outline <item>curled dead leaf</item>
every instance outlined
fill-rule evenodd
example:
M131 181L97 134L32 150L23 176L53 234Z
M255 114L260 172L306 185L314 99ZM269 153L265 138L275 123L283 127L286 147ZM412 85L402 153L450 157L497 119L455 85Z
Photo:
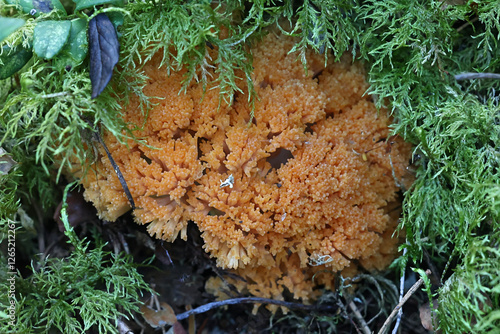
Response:
M419 307L419 311L421 323L423 327L427 330L432 331L434 331L433 322L433 318L432 313L429 302L427 302ZM437 300L433 300L433 305L434 311L436 310L438 306L438 302Z
M6 175L17 163L17 162L13 160L9 154L2 148L0 146L0 174Z
M172 326L168 332L169 333L178 334L182 334L186 333L184 329L180 323L178 323L175 313L171 307L171 306L166 303L162 302L160 305L160 310L155 310L145 305L140 306L140 310L144 318L149 325L154 328L160 328L168 325Z

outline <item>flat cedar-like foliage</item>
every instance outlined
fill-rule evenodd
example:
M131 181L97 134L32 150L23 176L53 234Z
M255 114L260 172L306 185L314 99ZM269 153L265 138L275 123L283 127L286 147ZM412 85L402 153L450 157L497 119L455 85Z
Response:
M94 249L89 249L89 242L79 240L70 226L66 215L63 210L62 219L68 230L66 234L75 248L74 252L68 257L64 259L55 258L47 260L40 264L40 269L33 268L33 275L26 279L21 279L16 287L20 290L20 297L17 307L18 316L16 331L21 332L29 332L33 330L47 334L53 327L63 333L84 333L94 327L101 333L116 331L116 319L122 316L127 316L132 311L138 311L141 302L139 299L141 290L150 290L129 257L123 253L116 255L104 250L104 244L97 245ZM79 322L78 315L84 320Z
M155 53L162 50L164 70L175 71L186 66L185 84L194 79L205 83L209 66L215 66L221 91L221 99L231 102L239 81L244 80L252 93L250 44L266 33L266 28L278 26L287 34L299 37L294 48L307 69L304 50L313 49L337 60L346 50L366 64L371 93L377 96L378 105L392 109L395 121L392 131L415 145L416 182L405 192L400 229L406 232L406 254L395 262L403 272L408 267L417 268L420 274L432 263L440 282L426 283L429 296L437 305L433 324L445 333L498 333L500 326L500 106L500 81L496 77L477 78L457 75L500 72L500 1L375 0L363 1L334 0L272 1L93 1L46 0L50 4L58 3L65 8L31 15L13 0L0 0L1 31L4 18L16 18L21 25L0 43L0 72L22 48L31 50L37 23L47 20L88 19L100 13L108 13L117 28L120 45L120 61L109 85L98 98L92 99L87 58L70 64L64 52L47 61L35 53L22 68L0 82L0 162L5 168L0 169L0 238L6 243L9 226L14 224L18 235L30 234L23 211L36 205L44 210L59 202L62 193L57 184L62 170L76 161L91 161L93 154L91 134L105 128L123 141L131 135L131 127L120 120L120 110L131 92L140 96L142 112L147 113L150 100L140 91L147 79L140 68ZM108 254L101 244L92 249L70 232L66 232L75 250L68 258L37 262L28 237L22 247L33 256L32 274L16 278L17 328L8 325L6 293L9 287L4 274L8 261L2 255L0 315L0 332L47 332L52 328L66 333L93 330L116 332L116 319L139 309L139 289L147 290L147 285L127 258ZM206 46L218 49L218 59L207 59ZM93 4L82 9L84 2ZM249 104L257 97L251 94Z

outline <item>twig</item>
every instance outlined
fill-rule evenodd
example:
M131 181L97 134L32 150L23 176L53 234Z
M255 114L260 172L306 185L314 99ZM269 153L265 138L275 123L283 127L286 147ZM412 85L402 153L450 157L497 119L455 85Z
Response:
M392 175L395 182L396 186L404 191L406 190L403 186L402 184L398 179L395 173L395 171L393 163L391 154L389 154L389 158L390 164L392 171Z
M252 34L257 30L258 26L257 24L253 29L249 31L246 35L239 40L234 42L227 45L228 47L232 47L237 45L244 41Z
M399 302L401 302L403 298L404 289L405 275L406 265L402 270L402 272L400 282L400 293ZM392 334L396 334L399 327L399 326L403 312L402 308L400 308L397 314L397 318L396 323L393 329ZM407 251L407 247L405 247L403 251L403 257L406 256Z
M135 208L135 203L129 189L125 179L119 168L119 167L114 160L110 152L101 137L97 131L95 133L94 131L94 136L97 140L103 147L107 155L110 162L113 167L118 178L121 184L127 198L133 211Z
M459 81L462 80L482 79L500 79L500 74L494 73L462 73L454 76L455 80Z
M408 291L400 302L398 303L384 323L380 330L379 330L378 334L384 334L395 316L406 302L416 291L424 282L424 281L421 277ZM432 273L429 269L425 272L428 277Z
M292 309L318 310L331 311L336 311L338 307L337 306L317 305L307 305L265 298L255 297L243 297L241 298L237 298L229 299L221 301L213 302L206 304L196 308L177 315L177 320L179 321L187 318L193 314L200 314L208 311L212 309L227 305L241 304L246 303L253 303L272 304L286 307Z
M188 321L188 328L189 334L195 334L196 332L196 324L195 317L194 315L190 315ZM191 310L192 308L192 306L191 305L187 305L187 310Z
M45 94L40 96L40 98L46 98L44 99L53 98L59 97L72 95L68 92L59 92L57 93Z
M353 301L352 300L349 304L349 308L353 311L354 316L357 320L358 321L362 331L365 334L371 334L371 332L366 322L361 314Z
M120 334L128 334L133 333L132 329L122 320L118 320L118 327L117 325Z
M457 34L459 32L468 26L475 22L480 18L476 16L477 17L475 17L471 20L470 21L463 24L463 25L456 29Z

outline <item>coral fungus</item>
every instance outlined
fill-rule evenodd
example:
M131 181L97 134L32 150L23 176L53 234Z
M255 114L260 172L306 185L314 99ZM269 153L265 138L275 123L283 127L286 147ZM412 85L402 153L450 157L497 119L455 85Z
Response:
M157 98L144 126L135 132L146 144L130 140L125 146L108 133L104 138L126 180L137 207L133 213L138 223L148 224L148 231L158 238L172 241L179 236L185 240L188 221L194 222L202 233L204 248L217 262L219 267L235 269L247 282L234 282L254 295L282 299L284 288L305 302L316 297L311 277L317 272L313 282L331 289L334 277L325 272L354 271L358 263L368 269L382 269L391 261L396 251L397 240L391 237L397 220L389 215L389 205L397 200L398 183L404 174L410 155L410 147L398 138L390 138L390 119L385 110L377 111L371 97L364 94L368 88L362 66L344 56L338 63L330 59L325 66L325 56L307 53L307 72L296 55L287 53L294 45L293 39L270 33L253 50L253 80L257 94L253 121L247 91L243 84L232 105L221 102L215 80L209 83L205 92L202 84L193 82L180 94L184 71L168 74L159 68L160 56L154 56L144 68L150 79L143 92ZM103 151L101 156L82 181L86 189L85 195L98 209L102 218L113 221L130 207L113 167ZM144 120L137 108L138 102L132 99L124 111L124 120L141 126Z

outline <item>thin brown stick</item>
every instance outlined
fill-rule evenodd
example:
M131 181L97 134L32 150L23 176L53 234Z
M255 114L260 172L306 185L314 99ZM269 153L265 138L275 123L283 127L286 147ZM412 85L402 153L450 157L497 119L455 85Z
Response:
M94 135L95 139L102 145L107 155L110 162L113 167L116 174L121 184L127 198L131 206L132 210L135 210L135 203L133 198L131 194L125 179L118 166L112 156L108 148L101 137L97 131L95 131L93 135Z
M371 332L366 322L361 314L353 301L352 300L349 304L349 308L353 311L354 316L359 323L360 327L360 328L364 334L371 334Z
M471 20L470 21L465 23L456 30L457 33L464 29L468 26L477 21L478 19L477 15L476 17L475 17Z
M130 327L122 320L118 320L118 324L117 328L118 328L120 334L132 334L134 333Z
M464 73L458 74L454 76L457 81L463 80L482 79L500 79L500 74L496 73L477 73L471 72L473 73Z
M379 330L378 334L384 334L388 328L393 319L402 307L406 302L419 288L424 282L424 281L421 277L408 291L404 296L400 302L398 303L384 323L380 330ZM428 268L425 273L428 277L431 273L431 272Z
M67 92L57 92L59 93L54 93L42 95L39 97L43 98L47 98L45 99L52 98L61 97L71 95L71 93Z
M286 307L292 309L299 309L312 310L333 312L337 310L337 306L323 305L306 305L299 303L287 302L279 300L275 300L266 298L254 297L244 297L240 298L236 298L213 302L206 304L196 308L177 315L176 317L178 321L188 318L191 314L198 314L206 312L212 309L220 307L226 305L241 304L246 303L251 303L272 304Z
M403 312L402 308L400 308L397 314L396 323L394 327L393 326L392 334L397 334L398 329L400 324L403 313ZM405 269L407 268L403 268L400 280L400 291L399 300L401 301L403 298L404 287L405 277ZM403 253L403 258L406 254L408 249L409 248L405 247ZM408 243L406 240L406 244Z

